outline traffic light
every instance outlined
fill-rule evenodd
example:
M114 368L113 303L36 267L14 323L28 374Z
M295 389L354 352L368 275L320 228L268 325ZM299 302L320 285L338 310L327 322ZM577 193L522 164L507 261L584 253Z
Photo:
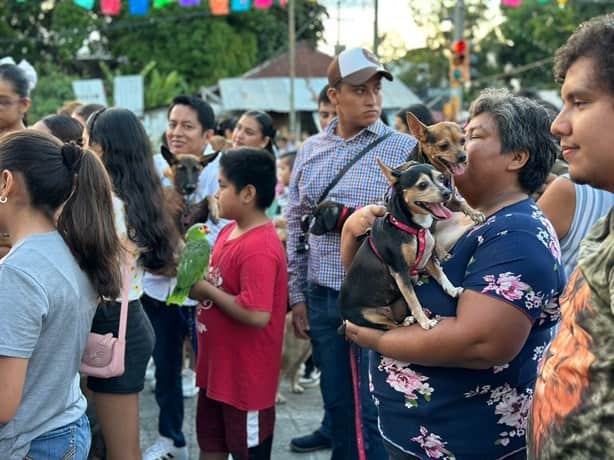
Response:
M450 70L449 78L452 86L458 86L471 81L470 72L470 49L469 42L465 40L455 40L451 47Z

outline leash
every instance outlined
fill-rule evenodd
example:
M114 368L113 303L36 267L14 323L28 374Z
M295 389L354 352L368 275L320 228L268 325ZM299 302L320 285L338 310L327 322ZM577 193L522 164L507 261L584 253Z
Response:
M422 228L418 229L398 221L395 217L390 214L387 214L386 218L392 225L405 232L416 236L417 240L417 250L416 259L413 265L409 269L409 276L418 276L420 272L419 272L418 268L424 256L426 244L426 238L427 228ZM377 249L374 241L372 235L369 235L368 241L371 248L374 253L381 261L386 262Z
M354 413L355 417L355 425L358 456L358 460L366 460L366 456L363 433L362 415L362 411L360 393L361 382L360 381L360 375L357 369L357 363L361 363L359 358L360 350L355 344L350 343L349 347L350 361L355 409Z

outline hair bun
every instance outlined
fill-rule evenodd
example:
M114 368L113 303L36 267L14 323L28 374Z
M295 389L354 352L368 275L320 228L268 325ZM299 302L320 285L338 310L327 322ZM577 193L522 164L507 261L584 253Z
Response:
M66 143L61 147L61 151L63 159L63 162L71 173L77 173L83 156L83 150L77 145L73 142L69 142L71 143Z

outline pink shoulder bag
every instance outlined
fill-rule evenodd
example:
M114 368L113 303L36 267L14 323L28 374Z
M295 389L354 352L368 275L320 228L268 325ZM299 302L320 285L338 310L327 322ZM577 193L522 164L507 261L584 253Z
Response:
M93 333L89 333L86 347L81 360L80 371L84 375L101 378L107 378L120 376L124 373L125 359L125 344L126 327L128 312L128 297L130 286L129 268L127 264L123 264L123 287L121 303L120 318L118 334L117 338L113 337L112 333L103 334Z

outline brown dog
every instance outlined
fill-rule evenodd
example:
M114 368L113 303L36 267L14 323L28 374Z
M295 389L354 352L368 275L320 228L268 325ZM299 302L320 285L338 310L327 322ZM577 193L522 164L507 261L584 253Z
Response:
M463 200L458 196L454 182L454 176L462 174L465 169L467 161L467 155L464 150L465 138L463 131L457 123L451 122L441 122L428 126L424 125L416 116L408 111L407 120L411 134L418 140L417 153L413 159L422 163L428 163L447 176L448 184L452 194L446 206L453 211L460 211L471 218L477 225L484 222L485 218L482 213L473 209Z
M285 325L284 339L282 351L282 360L278 390L276 397L276 403L283 403L286 401L280 391L281 381L286 376L290 382L290 391L293 393L302 393L305 389L298 383L299 375L299 370L302 364L308 359L311 354L311 344L309 340L300 339L295 336L292 324L292 312L286 314Z
M205 222L209 219L216 224L219 218L217 203L214 197L208 196L196 203L190 203L189 196L196 192L198 185L200 174L205 167L214 160L219 153L204 155L199 158L193 155L186 154L176 155L163 145L160 150L164 158L170 167L170 172L169 177L173 183L175 190L184 197L185 204L182 210L176 218L176 225L182 237L189 227L196 222Z

